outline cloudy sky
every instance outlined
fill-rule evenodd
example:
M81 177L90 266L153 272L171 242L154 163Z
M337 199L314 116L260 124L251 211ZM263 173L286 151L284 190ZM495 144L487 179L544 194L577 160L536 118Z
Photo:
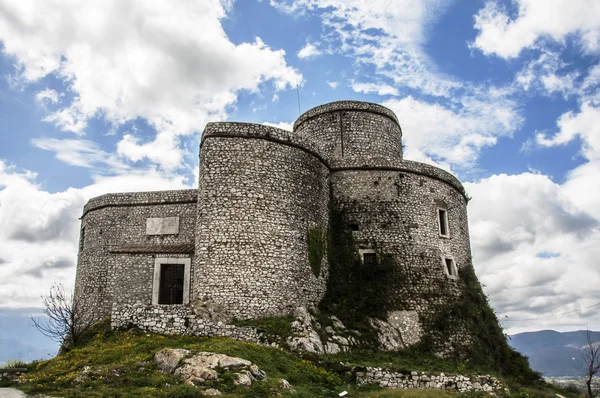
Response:
M482 284L508 333L551 328L557 330L600 329L600 11L598 0L297 0L100 1L0 0L0 313L28 314L41 305L39 297L54 281L70 286L74 281L79 222L83 204L91 197L110 192L196 187L198 145L205 123L216 120L249 121L289 128L301 111L332 100L351 99L377 102L394 109L402 125L407 158L440 166L458 175L473 198L468 206L474 263Z

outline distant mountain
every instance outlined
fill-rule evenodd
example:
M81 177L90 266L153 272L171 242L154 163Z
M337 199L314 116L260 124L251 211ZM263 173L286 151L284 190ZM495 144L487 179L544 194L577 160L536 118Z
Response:
M521 333L510 336L509 344L519 352L528 357L531 367L545 376L553 377L566 376L583 376L585 366L581 356L580 349L587 344L586 331L584 330L569 332L559 332L551 330L543 330L541 331ZM594 342L600 343L600 332L590 332Z
M0 366L4 364L7 360L18 360L29 361L37 359L48 359L56 355L58 348L58 344L41 334L32 324L30 317L25 314L20 314L16 315L12 313L0 312L0 344Z
M9 360L22 360L28 362L38 359L48 359L56 354L54 347L35 347L31 345L28 345L14 339L4 339L0 338L0 366L4 364Z

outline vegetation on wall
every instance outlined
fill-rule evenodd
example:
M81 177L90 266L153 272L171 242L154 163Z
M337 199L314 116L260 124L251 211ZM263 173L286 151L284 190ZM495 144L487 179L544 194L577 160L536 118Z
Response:
M373 329L368 323L369 318L378 318L385 319L388 308L391 284L390 279L393 275L393 263L390 256L378 251L376 264L366 265L361 261L352 233L346 226L342 212L332 209L330 213L329 242L328 248L329 275L326 293L319 306L320 311L325 314L335 314L346 326L361 331L365 331Z
M387 311L409 307L409 301L422 300L429 294L428 304L430 311L419 315L424 334L420 343L410 349L411 353L432 359L442 351L448 359L456 364L468 362L469 367L496 372L524 383L539 381L541 376L529 367L527 359L509 346L495 314L483 292L471 265L461 268L459 272L459 281L450 284L445 278L432 278L430 273L435 271L428 268L413 269L396 263L391 255L377 249L377 263L367 267L361 262L357 245L345 223L343 212L332 208L330 218L328 259L330 270L326 293L320 305L321 320L329 314L335 314L348 328L358 330L366 337L370 334L373 338L364 342L376 349L377 339L368 318L387 319ZM426 280L419 297L414 297L414 289ZM408 285L407 289L402 291L394 290Z
M308 257L309 263L313 273L316 277L320 277L322 262L327 249L327 230L319 227L310 227L307 232L307 239Z
M430 350L434 339L438 341L452 341L453 336L460 335L460 331L469 331L468 340L454 346L455 350L450 357L458 360L467 360L475 367L492 370L503 376L507 376L518 382L531 383L541 380L541 375L530 368L526 358L508 345L507 339L491 306L478 281L473 267L470 265L459 270L459 277L463 284L460 295L456 298L437 308L432 317L423 319L425 326L429 331L420 344L420 350Z

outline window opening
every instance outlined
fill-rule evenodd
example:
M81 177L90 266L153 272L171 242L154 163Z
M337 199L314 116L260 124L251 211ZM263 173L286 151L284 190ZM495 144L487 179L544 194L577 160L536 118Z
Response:
M447 211L444 209L438 209L438 218L439 232L441 236L445 236L446 237L449 235L448 230L448 226Z
M458 277L457 270L456 266L453 259L451 258L445 258L444 257L443 262L445 269L445 271L447 276L454 279Z
M348 226L350 230L355 231L359 231L359 225L355 223L351 224L348 225Z
M376 253L363 253L363 264L367 266L373 266L377 265L377 258Z
M159 296L158 304L183 304L184 284L184 264L161 264Z

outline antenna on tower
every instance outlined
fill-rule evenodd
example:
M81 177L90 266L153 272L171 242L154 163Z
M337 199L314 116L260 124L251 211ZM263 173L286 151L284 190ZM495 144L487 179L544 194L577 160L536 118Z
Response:
M299 117L301 113L300 103L299 88L299 84L297 84L297 95L298 107Z

